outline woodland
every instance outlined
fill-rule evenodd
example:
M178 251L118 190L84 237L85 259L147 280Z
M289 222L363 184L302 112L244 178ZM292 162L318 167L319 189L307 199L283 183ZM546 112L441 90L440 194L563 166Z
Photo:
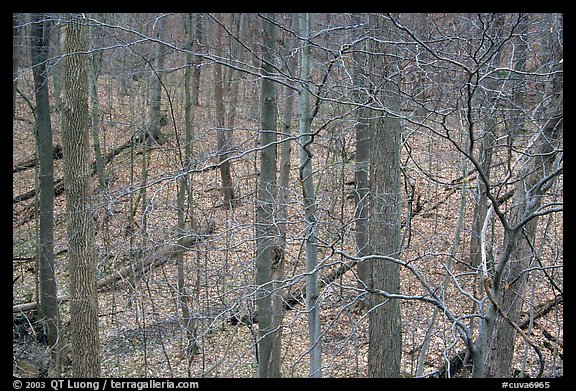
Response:
M563 14L549 13L13 13L13 375L17 377L134 378L563 378Z

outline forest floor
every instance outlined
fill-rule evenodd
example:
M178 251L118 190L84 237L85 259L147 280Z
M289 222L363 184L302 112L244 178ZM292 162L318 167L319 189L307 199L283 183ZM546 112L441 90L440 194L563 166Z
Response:
M199 349L189 362L186 353L186 331L182 324L176 289L177 267L172 258L135 279L125 278L99 295L102 377L253 377L257 376L256 347L258 324L250 322L232 324L231 319L251 319L255 310L253 277L255 252L254 225L258 153L250 152L232 160L232 173L239 205L229 210L221 208L220 179L218 169L200 170L192 175L194 202L190 212L199 230L209 233L185 252L185 277L196 327ZM122 152L106 167L108 189L95 191L94 216L99 279L106 277L128 264L131 252L140 250L147 256L176 241L178 152L184 134L182 114L175 118L180 142L176 142L173 118L164 130L168 143L151 147L148 156L142 153L142 144ZM450 283L444 293L449 309L463 318L476 310L462 292L474 292L474 279L466 260L468 256L474 183L466 181L450 184L462 175L461 158L445 141L414 132L410 136L410 153L403 149L403 162L415 188L415 198L423 209L411 219L410 230L403 229L404 250L400 257L418 268L431 286L441 288L446 274L445 265L451 257L451 269L462 285ZM323 288L320 295L324 377L365 377L367 373L368 317L360 303L363 298L353 269ZM314 169L317 183L319 234L322 241L350 255L354 254L354 204L349 183L353 180L353 132L336 128L319 134L314 149ZM13 305L35 300L35 250L36 210L34 198L13 204ZM298 152L294 144L288 211L290 220L284 267L292 296L305 290L302 210L297 168ZM282 326L282 377L306 377L308 373L307 311L304 302L286 311ZM418 300L401 301L403 344L402 374L406 377L414 377L419 353L435 308ZM561 304L529 326L530 337L540 347L546 360L544 376L563 376L563 308ZM114 96L115 104L106 104L107 96L102 96L101 140L105 153L129 140L134 130L134 98ZM433 373L464 348L456 328L440 312L432 328L429 350L424 365L424 374ZM55 245L58 286L61 297L67 297L68 287L65 224L65 200L63 194L55 200ZM23 363L39 363L44 350L30 339L35 329L15 324L13 351L15 374L26 375ZM240 104L234 139L240 153L257 147L258 115ZM13 165L34 157L33 124L17 115L13 136ZM196 127L194 149L199 168L216 163L215 130L209 127ZM514 367L532 376L538 371L537 354L518 337ZM555 297L546 279L534 273L530 285L533 304L543 303ZM348 261L324 244L319 251L323 278ZM13 174L13 197L35 188L35 170L29 169ZM466 197L465 224L453 258L449 254L454 243L462 186ZM401 292L411 296L424 293L421 284L403 268ZM211 124L212 107L203 101L195 116L196 124ZM556 223L548 235L559 242L540 253L544 255L562 248L562 225ZM145 207L142 203L140 180L143 160L149 165ZM61 304L61 320L65 330L70 319L67 302ZM54 113L55 142L61 145L58 112ZM55 179L62 178L62 160L55 160ZM403 198L406 207L410 187L405 183ZM341 155L335 145L345 145L348 156ZM434 181L422 174L423 169L434 174ZM27 339L17 333L17 328L26 329ZM553 277L562 284L561 269ZM28 111L20 101L19 113ZM523 310L531 308L527 300Z

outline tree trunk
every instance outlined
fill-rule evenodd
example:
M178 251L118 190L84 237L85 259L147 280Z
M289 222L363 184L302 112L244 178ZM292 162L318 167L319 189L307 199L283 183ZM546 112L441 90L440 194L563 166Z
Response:
M500 84L496 74L486 78L485 87L485 94L484 98L474 96L473 101L479 106L476 108L480 113L480 121L482 133L477 139L481 140L479 151L479 164L486 180L489 181L490 177L490 169L492 161L492 154L496 137L497 127L497 123L496 119L499 99L498 100ZM473 215L473 225L470 243L470 264L474 267L478 267L481 263L480 240L480 234L488 209L487 184L478 176L477 199ZM500 39L503 22L503 14L498 14L496 18L490 32L496 39ZM501 51L499 50L494 55L490 63L490 72L494 69L500 66ZM471 144L477 140L470 140Z
M299 149L300 164L299 169L303 193L305 220L305 234L306 242L305 246L306 260L306 298L308 318L310 360L310 377L322 377L321 366L321 355L322 351L319 302L318 273L316 269L318 264L316 230L316 200L312 172L312 155L310 149L313 140L310 135L311 129L311 122L310 97L311 47L309 43L311 22L311 14L299 14L300 34L306 40L302 50L300 78L303 84L300 93L300 126Z
M224 98L223 94L224 88L224 82L221 64L216 63L214 66L214 86L215 114L217 138L217 144L220 168L223 198L223 206L228 209L234 206L234 191L232 181L230 166L230 161L228 160L231 136L232 129L226 129L225 115ZM214 40L216 56L222 56L222 27L216 23L213 23L214 29Z
M90 82L91 112L91 125L94 154L99 183L100 188L105 188L106 182L104 168L104 164L101 151L99 132L100 124L99 117L100 113L98 93L98 80L100 73L102 61L102 52L92 52L90 56ZM92 31L94 27L90 27L89 33L92 38Z
M59 372L59 333L60 327L55 270L53 224L54 216L54 166L48 85L47 64L50 36L50 22L41 14L32 14L32 41L31 52L34 80L36 104L36 134L38 150L40 199L39 206L40 211L38 259L39 263L40 317L44 320L51 353L51 376L57 376Z
M86 28L79 16L67 21L64 41L63 74L63 95L62 135L64 151L64 173L66 193L67 232L69 247L71 338L73 369L72 376L80 378L100 376L98 310L98 299L96 285L96 257L94 245L94 225L91 207L91 191L90 170L88 162L89 150L88 79L88 59L86 55L87 45Z
M563 94L562 64L559 57L562 53L555 36L546 48L546 52L542 55L542 63L549 67L550 73L554 75L549 81L545 82L540 90L549 94L542 97L539 116L542 121L531 141L530 145L523 150L518 160L511 165L521 167L517 175L508 223L504 233L503 253L495 264L491 293L499 308L492 303L488 303L488 311L481 328L480 341L483 345L483 362L475 375L486 377L511 377L517 329L510 323L520 324L524 293L529 278L526 269L530 267L533 257L533 247L539 215L534 213L538 211L542 204L542 199L553 185L558 175L562 174ZM554 26L550 26L550 35L555 34ZM507 319L500 313L505 313Z
M13 121L15 116L16 106L16 96L18 80L18 75L19 65L21 53L21 48L20 48L22 40L21 36L22 26L23 14L19 13L14 13L13 16Z
M401 199L400 165L401 127L400 119L386 114L380 114L381 116L374 120L372 127L372 142L370 178L370 191L371 211L369 219L369 239L370 253L399 258L401 239L400 233L402 204ZM384 298L378 295L370 295L369 300L369 328L368 377L376 377L395 378L400 377L400 369L402 349L402 327L400 309L398 301ZM384 85L384 91L381 98L387 108L394 112L400 112L400 100L393 84L397 79L398 72L388 63L393 56L393 46L377 47L377 52L387 53L384 57L375 58L373 65L379 73L391 78ZM383 260L371 261L371 273L370 284L371 288L394 294L400 291L400 270L398 264ZM371 25L382 34L381 21L375 19Z
M355 207L355 212L354 214L355 222L356 253L359 258L368 254L368 202L369 184L368 180L369 166L370 142L370 135L368 127L368 110L363 106L357 106L356 111L355 138L356 149L354 173L355 177L355 189L354 193ZM366 60L366 56L359 51L354 51L353 55L354 99L355 103L362 105L366 99L365 96L366 83L365 78ZM368 285L370 272L369 267L369 262L363 262L358 264L357 269L359 280L358 282L361 288ZM353 14L353 22L359 26L361 22L359 15Z
M227 123L227 128L232 132L235 127L235 122L239 88L241 79L238 76L238 71L229 67L227 84L229 85L230 96L228 108ZM244 48L241 47L237 39L230 37L230 48L231 46L230 55L232 64L237 65L241 65L244 60ZM237 25L235 29L238 39L245 41L245 35L247 15L246 13L241 13L236 16L238 16Z
M186 223L194 230L193 216L191 212L192 204L191 185L189 182L189 173L181 176L178 189L178 227L177 231L180 236L178 241L180 249L177 254L176 261L178 274L177 279L178 292L182 315L183 325L186 331L187 343L186 350L189 362L191 362L193 357L198 351L198 346L196 342L196 326L191 316L189 296L186 287L184 253L184 244L186 232ZM192 76L192 67L188 66L185 73L185 147L185 151L183 163L183 170L189 168L192 157L192 129L194 118L194 109L192 104L193 100L190 87ZM185 17L185 24L187 28L188 41L187 42L187 50L192 51L194 37L193 24L193 14L187 14ZM187 60L190 65L192 61L192 55L189 51L187 54Z
M552 176L546 181L542 180L557 171L557 157L562 136L562 99L560 95L556 110L552 112L535 146L530 152L530 159L524 166L519 176L520 180L516 182L512 204L515 206L510 219L512 226L516 226L540 207L543 196L552 185L557 176ZM497 266L494 281L493 295L501 308L514 323L520 324L524 293L529 276L525 271L531 264L538 215L526 223L506 234L506 248L511 248L509 255ZM492 311L487 335L484 362L484 377L511 377L516 331L508 320Z
M199 93L201 77L201 69L200 64L201 60L201 56L197 55L193 55L193 73L192 80L193 78L192 91L192 102L195 106L199 106ZM204 47L203 36L203 18L202 14L198 13L195 16L195 22L194 26L195 34L195 39L196 51L202 51Z
M284 102L282 125L282 138L284 139L280 144L280 155L278 181L278 196L277 207L278 235L274 250L274 258L271 277L273 281L277 281L273 287L275 293L272 297L272 306L274 315L272 323L277 328L273 345L272 358L272 362L276 363L280 363L281 355L281 342L282 328L277 327L282 324L285 312L284 306L285 301L280 291L283 284L284 277L285 259L286 239L288 218L287 212L288 204L288 192L290 180L291 160L291 139L292 129L291 127L294 108L294 102L295 94L293 89L285 87L286 94ZM288 72L294 75L297 57L292 55L288 58L287 62ZM298 15L293 13L291 23L293 32L298 30ZM287 52L296 46L298 39L294 36L288 43Z
M264 76L261 82L261 126L260 137L261 147L260 176L258 186L258 197L256 209L256 239L257 243L256 266L256 283L258 287L256 300L260 341L258 345L258 374L259 378L280 377L280 362L272 362L275 339L273 320L271 273L274 261L273 252L276 230L274 224L274 195L276 191L276 95L274 83ZM263 62L262 66L264 75L270 74L272 70L273 48L275 44L275 26L267 20L263 20L263 50L262 54ZM268 16L273 19L274 15Z
M161 144L165 143L165 138L161 133L162 119L161 108L162 86L162 76L164 69L165 47L163 43L165 27L165 17L161 15L157 18L155 38L160 42L156 44L156 51L152 70L153 74L150 99L148 133L150 138L148 142L155 142Z

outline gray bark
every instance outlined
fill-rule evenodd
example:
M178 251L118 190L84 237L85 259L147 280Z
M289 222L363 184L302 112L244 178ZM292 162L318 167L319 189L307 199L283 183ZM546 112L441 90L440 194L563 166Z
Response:
M274 258L273 253L276 231L274 224L274 194L276 194L276 141L277 137L276 120L276 93L274 83L264 76L261 81L261 121L260 142L262 146L256 212L256 239L257 243L256 266L256 283L258 287L256 302L258 314L259 341L258 374L259 378L280 377L280 363L273 362L274 328L273 321L271 273ZM269 20L263 20L263 42L262 57L264 61L262 65L263 75L272 73L273 50L275 43L276 28ZM269 18L274 19L273 13Z
M164 62L166 49L162 43L157 43L153 66L153 74L150 96L148 134L150 138L149 142L156 142L160 144L165 143L165 138L161 133L162 119L161 108L162 86L162 76L164 69ZM155 34L155 38L162 42L164 38L165 30L165 18L161 15L156 19Z
M513 209L510 218L512 228L505 233L504 253L495 269L492 292L500 307L512 322L519 324L528 275L525 271L530 265L532 258L532 244L535 238L538 215L525 223L526 219L540 207L543 196L554 182L559 168L559 147L562 138L563 120L562 95L561 93L554 107L549 114L549 118L533 148L529 151L530 157L519 174L519 180L515 185L515 192L512 199ZM511 377L516 331L508 320L496 313L493 305L491 305L485 330L483 334L486 338L485 345L483 376L488 377Z
M188 174L180 176L178 191L178 223L177 232L180 237L178 240L180 250L177 253L176 259L177 269L177 285L183 325L186 332L186 350L188 357L188 362L191 363L193 356L198 352L198 346L196 342L196 325L191 316L190 301L190 297L187 291L184 252L184 245L187 225L194 231L194 224L192 212L192 197L190 175ZM191 88L192 70L191 65L185 71L185 131L184 158L182 162L183 169L187 168L191 165L192 151L194 109L192 104L193 100L193 92ZM192 60L191 50L193 46L194 37L193 22L193 14L187 14L184 21L187 29L187 61L190 65Z
M226 128L224 97L224 78L221 64L217 63L214 66L214 89L215 111L215 121L217 136L217 144L221 177L224 208L230 208L234 206L234 191L229 160L228 160L231 136L232 130ZM214 22L213 24L214 30L214 38L215 52L216 56L222 56L222 28L219 24ZM218 17L217 13L214 17Z
M300 164L299 169L303 192L305 219L305 234L306 242L305 246L306 260L306 298L308 317L310 359L310 377L322 377L321 364L322 343L321 338L318 278L317 263L318 265L316 230L316 200L312 172L312 156L310 148L313 141L310 135L311 129L310 91L311 59L311 47L309 43L311 23L311 14L299 14L300 34L306 40L303 44L301 60L301 71L300 75L302 86L300 93L300 122L299 155Z
M20 48L22 40L21 35L21 27L23 15L19 13L14 13L13 16L13 92L13 121L15 116L16 106L16 95L18 80L18 74L20 58L21 48Z
M274 259L271 278L276 282L273 287L275 293L272 298L273 316L273 326L278 329L275 332L272 355L272 362L280 364L282 343L281 342L282 329L279 327L282 323L285 312L284 307L285 301L280 291L284 277L286 238L287 226L288 218L287 214L288 202L288 192L290 179L291 159L291 141L289 138L292 133L292 120L294 108L294 103L295 93L291 88L285 87L286 94L284 102L282 125L281 129L283 134L282 136L284 140L280 144L280 158L279 162L277 210L278 231L277 242L274 249ZM284 53L289 56L287 62L287 66L289 74L294 74L297 64L297 57L288 53ZM293 13L291 23L293 32L298 29L298 15ZM297 45L297 38L293 37L288 43L285 51L288 52Z
M479 119L482 129L482 134L477 138L481 141L479 151L480 156L479 160L480 168L488 182L490 179L490 169L492 161L492 156L497 129L497 123L496 119L498 103L499 88L500 84L495 73L485 81L483 98L475 96L473 101L477 103L481 118ZM477 267L481 264L480 243L480 232L488 209L487 184L479 176L477 191L477 200L474 211L472 234L470 242L470 263L473 267ZM490 32L494 40L500 40L503 21L503 14L495 15L495 21ZM491 68L497 68L500 64L501 51L497 51L494 55L490 63ZM477 140L470 140L471 144Z
M66 23L66 34L64 39L63 76L63 111L62 119L64 158L64 178L66 194L67 233L69 248L70 297L72 364L72 377L99 377L100 373L98 312L98 300L96 284L96 257L94 245L94 227L91 206L91 193L90 168L88 163L89 149L88 77L87 39L86 29L80 17L73 17Z
M91 108L91 125L93 146L97 173L100 187L105 189L106 183L103 160L101 150L99 133L100 123L99 117L100 113L98 93L98 80L101 70L102 56L102 52L93 52L90 56L90 96L92 105ZM89 30L90 35L92 38L94 27L91 26Z
M39 274L40 317L44 320L51 353L51 375L57 375L59 371L59 333L60 327L59 312L57 300L57 286L55 274L54 241L53 229L54 225L54 165L48 84L47 64L50 36L50 22L41 14L32 14L32 45L31 49L36 105L36 135L38 152L40 201L39 202L39 243L38 252Z
M367 255L368 249L368 202L369 184L368 179L369 169L370 135L368 127L368 110L363 106L356 107L355 142L356 151L354 172L355 178L354 201L355 199L355 229L356 251L358 258ZM366 101L366 76L365 72L366 66L366 56L359 51L353 52L354 102L361 105ZM358 264L357 269L360 287L368 285L370 271L368 262L363 262ZM353 18L354 23L359 25L361 21L359 16L355 14Z
M401 199L400 164L401 130L400 118L385 115L375 119L371 129L372 133L371 143L370 194L371 208L369 220L369 245L371 254L385 255L398 258L400 254L401 237L400 233L402 204ZM402 327L399 301L386 299L381 296L372 294L369 298L369 328L368 377L400 377L400 367L402 351ZM379 51L387 54L374 60L373 69L378 70L375 74L388 76L390 81L385 84L381 99L390 110L396 112L400 111L400 101L392 82L397 80L398 72L389 61L393 54L393 46L378 47ZM371 261L371 270L370 287L390 293L399 293L400 285L400 270L398 264L382 260ZM383 33L382 22L375 18L371 24L378 32Z

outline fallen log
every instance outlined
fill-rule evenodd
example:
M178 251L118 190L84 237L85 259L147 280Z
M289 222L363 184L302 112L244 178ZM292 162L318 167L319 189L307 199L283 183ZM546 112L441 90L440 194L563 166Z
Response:
M103 160L105 165L109 163L118 155L123 151L127 149L135 142L131 139L130 140L108 153ZM33 189L29 191L13 197L13 204L15 204L33 198L36 194L37 189ZM54 181L54 195L58 196L64 193L63 177ZM97 173L97 166L95 161L91 163L91 170L90 175L93 176Z
M22 162L17 163L13 168L13 173L16 173L30 169L34 167L38 164L38 159L35 155L34 157ZM58 160L63 158L62 146L57 144L53 146L53 156L54 160Z
M164 264L173 259L179 251L187 251L206 238L206 234L197 234L199 235L190 236L182 239L181 243L169 243L162 246L155 250L151 254L139 259L134 265L129 265L114 272L110 275L97 281L97 286L98 292L106 292L114 289L114 284L128 278L133 274L143 273L150 268L155 268ZM30 302L13 306L13 313L33 310L37 308L37 302ZM65 302L69 301L69 297L62 297L58 299L59 304Z
M174 243L166 244L149 255L132 264L128 265L104 278L98 281L97 286L99 292L108 291L114 289L114 284L127 278L134 274L143 274L149 268L153 269L166 263L175 257L178 252L183 250L185 251L194 246L206 236L204 235L197 235L185 238L184 238L181 243Z
M30 303L25 303L13 306L13 313L22 312L33 310L37 308L37 303L35 302L28 302ZM58 304L61 304L69 300L67 299L69 298L61 297L59 298L58 299Z

